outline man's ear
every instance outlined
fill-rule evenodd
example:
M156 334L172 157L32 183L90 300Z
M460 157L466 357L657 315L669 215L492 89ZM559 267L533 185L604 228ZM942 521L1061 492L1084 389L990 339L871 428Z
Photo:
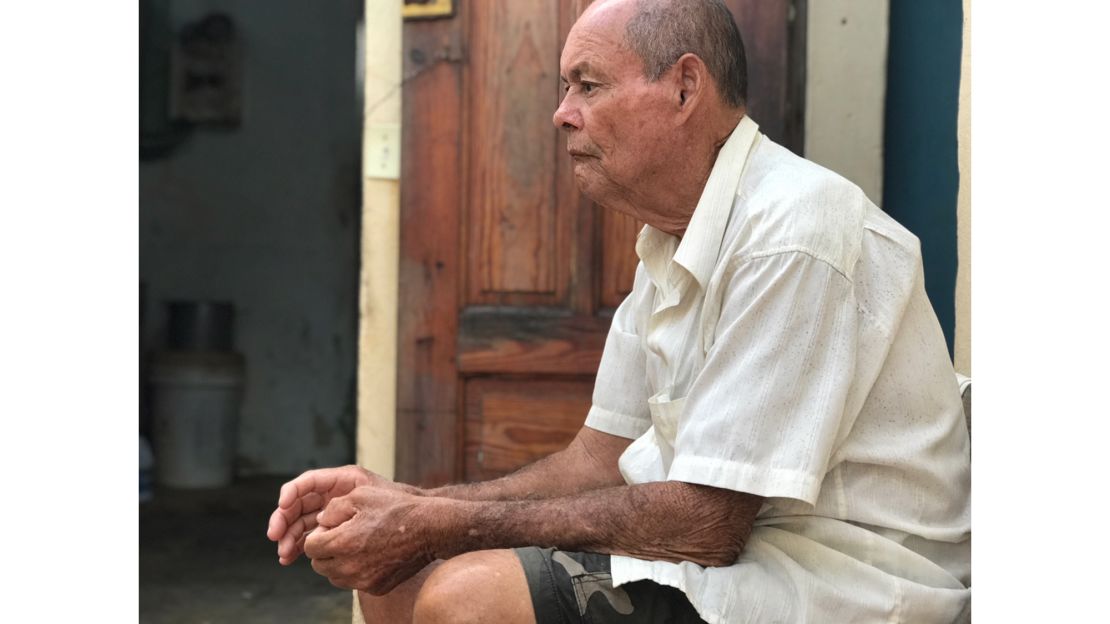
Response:
M687 117L705 97L710 87L708 69L704 62L696 55L692 53L686 53L678 59L672 68L676 82L676 104L682 117Z

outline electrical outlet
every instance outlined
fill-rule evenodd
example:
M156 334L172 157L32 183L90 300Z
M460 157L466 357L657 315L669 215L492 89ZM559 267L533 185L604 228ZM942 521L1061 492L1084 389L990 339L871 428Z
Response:
M367 125L364 141L364 173L366 177L395 180L399 179L400 167L400 127L397 123L389 124L380 123Z

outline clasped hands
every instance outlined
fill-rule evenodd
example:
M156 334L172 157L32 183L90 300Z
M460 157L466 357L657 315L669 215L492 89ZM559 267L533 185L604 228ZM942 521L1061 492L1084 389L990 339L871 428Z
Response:
M436 559L434 520L439 516L436 507L438 499L423 496L418 488L393 482L356 466L310 470L281 487L277 508L270 517L267 536L276 543L280 564L291 565L303 552L311 561L313 569L338 587L361 590L374 595L383 595Z

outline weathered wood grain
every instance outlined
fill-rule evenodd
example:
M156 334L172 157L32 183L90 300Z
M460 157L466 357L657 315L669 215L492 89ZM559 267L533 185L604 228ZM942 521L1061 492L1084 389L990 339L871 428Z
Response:
M748 62L748 112L768 137L800 154L802 148L801 137L802 109L798 102L804 91L804 84L791 80L791 75L804 71L804 48L796 45L796 38L800 33L804 43L804 28L798 33L796 29L798 24L804 25L805 0L726 0L743 38Z
M599 254L602 260L600 304L603 308L616 308L631 291L636 269L639 259L635 252L635 243L637 235L644 224L631 216L599 208L602 226Z
M590 405L592 378L565 380L550 380L519 378L480 378L467 381L465 464L465 478L469 481L496 478L566 447L583 424Z
M482 310L469 310L460 318L461 329L458 347L458 369L464 374L501 373L526 373L564 375L592 375L596 373L612 317L590 317L575 315L508 314Z
M467 165L466 229L468 304L558 304L566 297L570 258L564 254L571 225L567 207L559 205L556 195L557 132L550 121L558 96L558 5L545 0L503 0L469 4L469 62L464 72Z
M459 461L459 394L455 357L458 316L459 253L458 248L461 181L460 152L461 101L460 66L462 46L454 19L431 21L406 21L403 28L404 63L401 210L401 248L399 297L396 477L402 481L430 486L456 480Z

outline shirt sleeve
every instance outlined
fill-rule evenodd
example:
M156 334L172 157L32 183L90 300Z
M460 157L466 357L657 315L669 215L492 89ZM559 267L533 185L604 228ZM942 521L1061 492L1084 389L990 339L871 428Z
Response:
M827 263L799 250L742 260L734 270L723 293L721 315L703 369L691 386L677 428L673 461L666 478L746 492L766 497L785 497L815 504L840 425L855 369L858 318L851 281Z
M591 406L584 425L603 432L631 439L639 438L652 424L647 402L647 388L646 355L642 348L641 339L635 323L635 307L644 278L641 265L638 269L633 290L618 307L608 333L593 391Z

